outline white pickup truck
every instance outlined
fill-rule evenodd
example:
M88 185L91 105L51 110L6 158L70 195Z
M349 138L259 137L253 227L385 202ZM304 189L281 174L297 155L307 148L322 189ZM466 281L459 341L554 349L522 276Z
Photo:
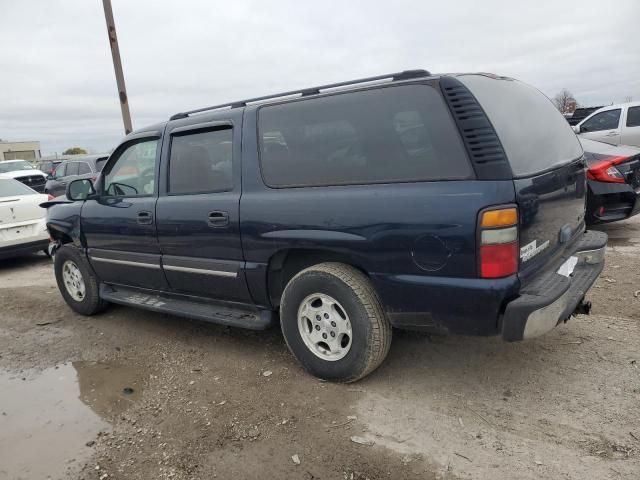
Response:
M582 137L615 145L623 145L640 146L640 102L631 102L604 107L594 112L579 123L573 127L574 131Z

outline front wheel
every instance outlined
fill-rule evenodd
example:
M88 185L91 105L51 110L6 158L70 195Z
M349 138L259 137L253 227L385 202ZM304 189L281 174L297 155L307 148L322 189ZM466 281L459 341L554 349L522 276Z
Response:
M388 352L391 340L391 327L374 289L369 280L362 272L348 265L337 263L323 263L303 270L293 277L285 288L281 302L281 326L287 344L294 355L307 371L320 378L340 382L353 382L369 374L381 364Z
M99 297L99 291L97 279L86 263L86 261L81 254L76 248L68 246L63 246L56 253L54 257L54 269L57 283L60 291L67 304L75 311L83 315L92 315L101 311L106 307L107 303Z

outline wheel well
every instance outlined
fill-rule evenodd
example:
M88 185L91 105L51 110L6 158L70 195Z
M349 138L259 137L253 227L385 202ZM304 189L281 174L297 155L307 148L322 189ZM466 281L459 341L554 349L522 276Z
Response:
M360 266L354 260L351 256L337 252L323 250L309 249L289 249L280 251L272 256L269 263L267 275L267 283L270 301L273 306L279 306L281 296L287 283L300 271L311 266L326 262L337 262L353 266L361 271L368 276L367 272Z
M50 234L53 239L55 240L59 240L61 244L65 244L70 243L74 240L68 235L58 230L53 229L49 229Z

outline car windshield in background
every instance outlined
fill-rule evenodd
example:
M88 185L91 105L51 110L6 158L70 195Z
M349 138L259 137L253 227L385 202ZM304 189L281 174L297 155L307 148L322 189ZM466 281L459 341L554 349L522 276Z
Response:
M0 198L5 197L23 196L28 195L33 195L38 193L21 183L15 180L11 179L0 179Z
M517 80L507 79L497 79L478 74L460 75L458 79L465 84L481 104L498 135L510 163L514 176L519 177L531 175L574 161L582 156L582 148L573 130L548 98L538 90ZM497 82L501 82L498 88Z
M22 170L30 170L34 168L29 162L22 160L18 161L14 161L0 162L0 173L5 173Z

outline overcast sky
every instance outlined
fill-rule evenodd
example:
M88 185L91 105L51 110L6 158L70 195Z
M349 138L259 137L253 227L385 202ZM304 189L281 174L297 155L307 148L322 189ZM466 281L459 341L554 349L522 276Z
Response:
M433 72L485 71L511 76L532 84L551 97L562 88L570 89L583 106L623 101L628 96L640 101L640 43L638 39L640 1L478 1L336 1L310 2L304 1L112 0L134 128L162 121L177 111L290 89L407 69L425 68ZM101 0L0 0L0 138L7 140L41 140L43 153L60 152L69 146L80 146L95 152L110 150L124 136Z

